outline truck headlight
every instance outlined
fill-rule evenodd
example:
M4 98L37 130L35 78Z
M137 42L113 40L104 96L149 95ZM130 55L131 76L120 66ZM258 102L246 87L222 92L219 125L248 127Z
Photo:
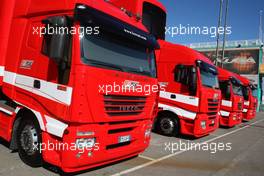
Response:
M201 121L201 125L200 123L202 129L206 129L206 121Z
M146 129L145 134L145 138L146 138L150 137L151 133L151 127L150 129Z
M95 144L96 139L94 138L80 138L82 139L77 139L76 141L76 145L78 149L88 148L92 148Z

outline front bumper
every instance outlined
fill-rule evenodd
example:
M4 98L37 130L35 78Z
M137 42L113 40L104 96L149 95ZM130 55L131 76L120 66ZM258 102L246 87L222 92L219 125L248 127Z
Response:
M196 118L194 120L186 119L187 118L180 119L181 129L181 134L188 135L196 137L200 137L205 136L211 133L216 130L219 126L219 124L218 115L217 115L213 118L209 118L207 114L197 114ZM202 123L204 124L203 128L201 124Z
M249 121L250 120L254 119L256 116L256 110L249 109L249 110L246 111L248 112L243 112L243 120Z
M92 168L112 163L121 160L135 156L141 153L148 147L150 139L150 132L146 137L146 131L151 131L151 121L147 120L141 120L141 121L121 123L112 123L96 124L73 126L69 126L67 129L69 133L64 135L61 141L46 133L43 134L43 140L45 143L50 142L63 144L67 144L73 147L77 139L84 138L76 135L80 131L91 131L95 134L90 136L85 136L85 138L96 138L96 146L85 150L76 149L76 147L71 149L68 148L67 150L61 148L54 150L43 150L43 159L47 162L54 165L59 166L65 172L75 172ZM123 136L130 136L130 142L120 142L119 139Z
M220 126L229 127L233 127L237 125L242 123L242 117L243 119L242 112L231 112L230 111L229 116L226 116L220 115Z

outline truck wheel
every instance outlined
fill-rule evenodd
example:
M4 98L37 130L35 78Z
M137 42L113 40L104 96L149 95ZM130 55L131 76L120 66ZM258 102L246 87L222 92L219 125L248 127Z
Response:
M39 146L41 143L41 131L37 121L35 119L31 118L25 118L27 119L22 119L17 132L17 138L18 152L21 159L24 163L32 167L40 167L42 163L42 157Z
M171 136L178 136L179 134L179 123L178 118L173 115L169 114L163 114L158 118L158 122L157 127L159 132L164 135Z

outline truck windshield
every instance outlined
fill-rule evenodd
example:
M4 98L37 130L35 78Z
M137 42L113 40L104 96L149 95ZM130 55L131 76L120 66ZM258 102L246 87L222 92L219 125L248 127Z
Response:
M91 66L133 73L152 77L156 77L156 70L154 50L159 48L159 45L154 36L143 30L142 30L135 26L94 8L81 4L76 6L74 17L74 20L80 22L80 28L84 29L80 37L81 58L83 63ZM83 32L90 28L94 28L98 28L98 33L94 34Z
M219 88L219 84L217 75L214 74L210 72L206 72L206 71L201 69L200 72L201 73L202 85L208 87L212 88L217 89Z
M146 47L135 42L115 35L105 32L98 35L84 35L81 39L81 45L82 59L84 63L89 65L98 67L111 69L138 74L144 75L152 77L156 77L156 73L155 56L154 51L147 48Z
M219 89L219 83L218 79L217 72L216 68L214 66L202 61L198 61L197 63L198 63L200 70L202 85L208 87L216 89Z
M231 81L232 85L233 93L240 96L243 96L242 87L241 85L235 84Z
M258 89L256 88L251 88L252 92L252 94L254 97L258 97Z

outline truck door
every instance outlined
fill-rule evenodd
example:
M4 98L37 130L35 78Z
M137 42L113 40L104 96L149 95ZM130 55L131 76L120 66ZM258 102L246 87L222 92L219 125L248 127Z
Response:
M71 98L72 88L68 86L69 78L70 74L71 62L64 62L62 61L59 63L49 57L49 50L51 43L52 37L53 35L51 30L48 34L48 25L43 23L43 17L39 17L32 19L28 20L25 34L23 39L23 43L19 59L16 78L15 82L18 87L24 91L26 91L25 97L29 97L32 106L45 109L49 114L55 116L59 117L63 117L71 102ZM71 57L71 45L69 45L67 56ZM22 95L19 95L18 99L22 99ZM64 59L68 61L71 59Z

